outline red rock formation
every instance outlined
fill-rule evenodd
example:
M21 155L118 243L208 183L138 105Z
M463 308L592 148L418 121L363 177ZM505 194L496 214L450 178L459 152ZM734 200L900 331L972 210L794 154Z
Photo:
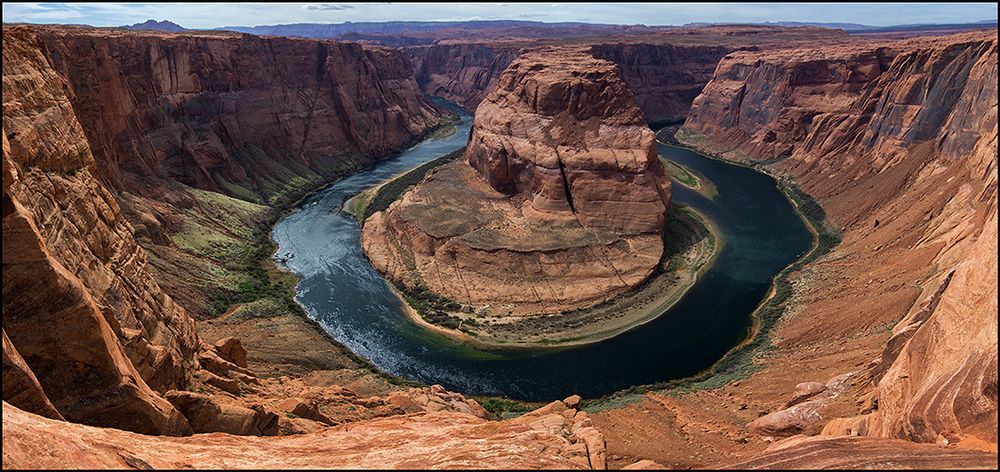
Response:
M614 65L577 49L522 54L504 73L497 88L477 109L473 132L465 156L469 166L457 162L438 169L386 211L372 216L365 224L362 242L374 265L394 281L414 290L425 288L443 297L476 306L492 305L494 313L550 313L587 306L621 293L646 279L658 262L663 250L661 234L669 201L670 184L655 153L654 137Z
M30 31L4 29L4 52L4 330L58 411L68 419L153 433L182 433L188 430L183 418L146 384L162 389L183 386L197 341L192 320L159 289L113 197L89 173L95 166L90 149L65 93L65 82L49 68Z
M474 127L465 156L469 164L496 190L510 195L523 194L529 201L521 207L529 221L572 220L587 228L602 228L627 233L659 232L664 223L670 184L657 157L653 133L646 128L642 112L635 104L634 98L611 62L596 60L585 52L573 54L543 50L524 54L505 71L496 90L477 109Z
M190 433L186 420L159 394L188 386L193 372L205 374L204 383L239 394L247 373L217 368L225 361L208 351L200 353L192 319L161 289L125 215L136 217L144 235L157 244L171 244L162 229L163 213L192 202L175 180L253 198L219 182L245 183L266 197L372 161L412 142L437 123L438 115L419 94L404 56L390 50L352 45L223 34L179 35L55 27L4 27L4 331L12 343L4 356L15 367L21 355L25 367L8 393L14 402L68 420L158 434ZM246 365L235 346L222 345L220 352ZM162 197L153 210L144 206L149 200ZM32 389L32 372L43 394ZM56 411L45 408L45 395Z
M587 413L573 409L558 401L513 420L489 421L464 413L435 412L362 421L326 429L306 435L277 438L260 438L228 435L223 433L201 434L186 438L165 438L59 422L28 413L4 402L3 409L3 468L74 466L88 468L180 468L417 468L604 469L604 446L602 437L591 425Z
M636 101L649 121L675 121L684 119L692 103L712 77L715 68L721 58L733 50L731 46L716 45L696 46L642 43L636 44L596 44L590 49L595 57L608 60L616 64L623 79L635 95Z
M800 296L809 301L781 330L795 342L804 343L811 333L862 333L877 323L896 324L885 350L870 369L877 402L869 416L855 420L849 428L856 433L926 442L981 442L996 445L997 409L996 265L997 189L997 33L981 32L934 38L920 38L865 48L828 48L765 54L743 53L730 55L719 64L715 78L695 102L680 138L733 159L756 161L783 158L770 168L790 176L825 205L833 222L845 230L838 260L818 263L813 272L838 277L836 286L812 287ZM911 300L909 312L896 308L903 296ZM858 305L875 316L856 316ZM839 424L828 432L844 433L847 428Z
M49 63L68 81L72 104L95 154L98 176L115 189L139 189L152 177L175 179L188 185L247 198L272 198L299 180L314 181L349 172L415 142L438 123L438 114L420 94L405 56L393 50L356 44L245 35L133 32L58 27L36 29Z
M762 48L784 48L807 42L822 41L826 44L847 40L844 31L820 28L790 28L747 26L714 26L712 27L665 29L657 31L620 31L618 35L578 34L559 40L559 44L571 44L581 47L589 47L595 57L613 62L618 66L620 75L632 91L639 106L650 121L671 121L683 119L695 98L710 79L720 59L731 51ZM512 32L491 40L478 35L439 41L433 45L407 47L403 49L415 65L417 82L425 93L454 101L472 112L494 88L501 74L521 51L538 45L539 41L530 41ZM547 42L555 41L550 36Z
M686 115L691 103L711 77L718 60L733 49L725 46L677 46L670 44L641 43L595 44L590 49L595 58L610 60L618 66L621 77L633 92L637 103L650 121L657 121L682 119ZM493 91L500 76L526 45L498 43L460 43L410 47L404 49L415 65L417 82L425 93L452 101L472 111Z
M3 399L26 411L34 413L50 418L60 420L64 419L45 394L43 389L35 376L8 338L4 330L3 335Z
M403 49L414 64L415 78L420 87L426 94L443 98L458 104L470 111L474 111L478 105L493 89L500 75L520 53L520 46L511 46L469 43L411 47Z
M988 469L997 467L996 453L913 443L900 440L850 437L834 438L814 438L798 436L776 444L763 453L746 460L713 467L724 469L744 470L749 469L877 469Z

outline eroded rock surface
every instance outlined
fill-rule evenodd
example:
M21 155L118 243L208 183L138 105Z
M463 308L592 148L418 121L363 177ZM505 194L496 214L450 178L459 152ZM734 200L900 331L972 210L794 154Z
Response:
M721 61L715 77L695 103L680 136L686 142L736 160L767 163L770 170L794 178L799 185L822 202L832 225L844 233L844 241L829 260L817 263L797 291L802 304L780 328L779 346L824 348L821 340L842 339L850 345L883 346L879 351L856 349L855 366L868 364L871 385L862 391L860 417L836 423L826 430L832 434L859 434L926 442L972 444L995 449L997 413L996 261L997 195L997 33L977 32L862 46L791 50L778 53L735 53Z
M184 385L198 344L192 319L159 288L125 218L111 193L90 173L97 167L68 96L64 79L51 69L31 31L20 28L4 28L4 271L4 331L60 414L70 420L160 434L179 434L189 431L183 417L154 392Z
M594 58L586 51L560 49L525 53L506 69L496 90L478 107L465 161L441 166L385 211L372 215L364 226L362 243L373 264L391 279L411 290L427 290L451 300L501 314L551 313L588 306L627 290L648 278L663 252L661 233L670 199L670 184L656 155L653 133L646 127L643 115L612 63Z
M131 32L59 27L34 28L53 68L67 79L74 109L96 155L96 175L114 188L132 189L153 177L170 178L198 188L267 201L299 184L353 171L414 142L438 122L438 114L420 94L405 58L395 50L350 43L219 33L183 33Z
M310 468L419 468L604 469L604 438L591 425L586 413L571 409L561 402L554 403L513 420L490 421L468 414L449 412L435 412L355 422L303 435L280 438L256 438L220 433L200 434L185 438L146 436L113 429L97 428L56 421L29 413L3 403L3 468L78 466L90 468Z

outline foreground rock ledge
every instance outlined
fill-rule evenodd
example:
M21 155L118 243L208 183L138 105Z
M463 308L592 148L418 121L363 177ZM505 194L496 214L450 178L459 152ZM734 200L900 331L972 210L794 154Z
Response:
M479 313L502 316L553 313L590 306L635 287L651 274L663 254L662 231L670 198L670 184L656 154L655 137L613 63L593 58L586 50L542 49L523 53L501 76L496 90L479 105L464 161L441 166L385 211L372 215L365 224L361 241L373 265L393 281L414 292L424 290L474 309Z
M468 414L444 411L362 421L329 428L311 434L272 438L238 436L222 433L199 434L183 438L144 435L108 428L99 428L48 419L3 403L3 468L218 468L345 468L410 469L443 468L537 469L606 469L604 438L591 424L586 412L576 411L568 400L553 402L542 408L512 420L490 421Z

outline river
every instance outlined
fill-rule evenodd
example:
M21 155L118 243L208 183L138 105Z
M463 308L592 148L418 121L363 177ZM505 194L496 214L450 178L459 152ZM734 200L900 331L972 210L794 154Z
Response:
M417 326L406 317L398 300L380 274L374 270L361 249L359 224L353 217L340 211L345 200L367 187L466 145L472 118L464 113L456 133L443 138L431 138L371 169L345 178L308 198L275 225L272 235L279 247L278 254L291 254L284 266L301 277L296 298L310 316L321 324L334 338L387 373L470 394L499 395L523 400L548 401L575 393L592 398L633 386L686 377L701 372L746 338L751 326L751 314L768 292L773 276L808 250L813 237L771 177L752 170L708 158L682 148L659 144L659 153L713 181L719 192L712 200L674 183L673 201L694 207L714 222L725 244L715 263L677 304L658 318L611 339L594 344L569 348L487 350L470 346Z

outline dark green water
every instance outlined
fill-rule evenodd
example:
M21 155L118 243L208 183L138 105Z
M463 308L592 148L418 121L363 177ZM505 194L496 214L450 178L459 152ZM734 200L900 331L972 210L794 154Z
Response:
M524 400L547 401L576 393L591 398L634 386L690 376L708 368L745 337L751 324L750 315L769 290L772 277L808 250L812 237L772 178L748 169L712 160L685 149L660 145L660 153L714 181L720 194L711 201L675 183L673 200L696 208L713 221L722 234L725 245L716 262L679 303L658 318L612 339L579 348L490 351L474 348L426 330L410 322L383 278L372 267L361 250L357 221L340 211L344 201L363 189L410 168L464 146L468 138L470 117L465 115L456 135L441 139L430 139L366 172L353 175L308 198L272 230L281 254L293 255L285 265L301 277L296 296L308 313L339 341L386 372L470 394L500 395Z

